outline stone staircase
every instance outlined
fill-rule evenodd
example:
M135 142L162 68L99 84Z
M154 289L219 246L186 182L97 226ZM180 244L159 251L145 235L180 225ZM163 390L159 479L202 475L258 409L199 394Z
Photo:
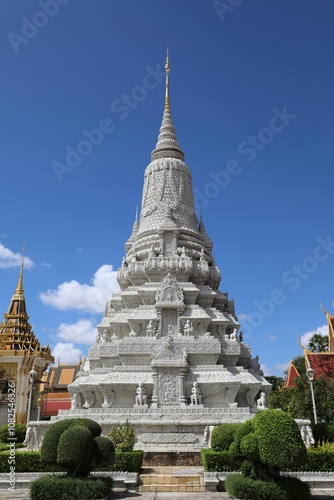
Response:
M137 488L138 492L204 492L203 467L194 467L162 466L160 467L151 467L143 468L139 478L139 484Z

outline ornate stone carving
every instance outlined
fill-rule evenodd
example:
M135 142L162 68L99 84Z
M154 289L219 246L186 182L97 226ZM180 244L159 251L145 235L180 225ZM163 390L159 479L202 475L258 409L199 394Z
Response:
M177 433L167 432L165 433L145 433L139 436L138 439L139 443L148 443L152 444L167 443L179 444L190 443L195 443L199 441L197 436L193 433L189 432L190 433Z
M181 288L178 284L178 280L169 273L168 273L166 277L162 280L160 288L157 293L155 299L157 303L165 303L167 304L183 302L184 298L183 292Z

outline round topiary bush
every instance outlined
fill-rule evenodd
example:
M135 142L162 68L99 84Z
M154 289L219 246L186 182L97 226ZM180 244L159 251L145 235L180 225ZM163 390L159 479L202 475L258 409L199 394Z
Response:
M108 438L102 436L94 437L93 447L93 451L94 459L93 457L94 466L101 466L99 467L107 466L111 463L114 463L115 457L115 450L113 442Z
M292 417L283 411L277 410L267 410L257 413L253 420L254 431L258 439L259 453L261 461L270 467L282 469L291 467L292 465L296 467L301 464L306 460L307 452L299 431L298 426Z
M249 460L259 462L260 460L259 447L258 438L256 434L254 433L250 433L243 437L240 443L240 451L245 458Z
M94 466L102 464L108 466L112 464L115 457L113 444L108 438L101 436L101 426L93 420L79 418L59 421L49 427L44 437L41 452L41 460L49 464L61 466L67 470L67 477L44 477L33 482L31 486L31 500L44 500L48 498L61 498L65 495L72 499L97 499L104 498L110 491L111 487L110 478L106 477L95 478L87 477Z
M237 426L234 436L234 440L231 444L229 448L229 453L235 458L245 458L240 448L241 442L243 438L253 432L253 425L252 420L249 420Z
M228 450L230 446L234 439L235 434L238 428L242 424L236 423L225 423L217 426L212 430L211 439L211 448L215 451L219 451Z
M92 454L94 439L92 433L86 428L82 426L75 426L69 428L61 434L57 448L57 463L68 471L68 475L74 476L75 475L87 475L92 467Z
M26 426L24 424L16 423L15 422L15 427L8 427L8 424L4 425L0 427L0 442L5 443L9 443L8 438L11 437L11 438L15 437L16 439L16 443L23 443L25 439L26 430ZM14 435L9 435L9 429L12 431L10 432L14 431Z
M102 429L98 423L90 419L78 418L72 419L66 419L58 421L50 425L47 430L43 439L41 450L41 459L45 462L51 464L57 464L57 447L61 436L64 431L71 427L79 425L87 428L91 433L94 438L101 435Z
M302 440L298 426L291 416L281 410L266 410L256 414L254 418L241 425L236 431L234 440L229 449L230 454L245 459L241 466L242 476L229 476L225 483L226 489L233 497L254 500L307 500L311 497L308 485L295 478L283 478L279 475L281 469L295 468L306 459L306 448Z

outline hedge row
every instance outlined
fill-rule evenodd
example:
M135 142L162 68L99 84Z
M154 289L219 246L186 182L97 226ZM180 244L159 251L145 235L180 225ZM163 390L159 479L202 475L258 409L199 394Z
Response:
M281 478L277 483L258 480L254 480L242 475L231 475L226 478L225 486L228 493L235 498L246 498L250 500L266 500L269 498L272 500L306 500L310 499L310 489L308 484L294 478Z
M109 478L93 478L85 479L69 477L63 477L47 476L37 479L31 483L30 494L30 500L44 500L48 498L55 499L67 499L76 500L83 499L98 500L105 497L111 492L112 482Z
M17 451L15 455L15 464L17 473L22 472L63 472L66 470L57 465L51 465L44 463L41 459L41 455L39 451L29 451L21 452ZM132 472L140 472L143 459L143 452L140 450L136 451L123 453L121 452L116 452L115 461L110 467L104 468L96 468L95 470L123 471ZM0 455L0 473L5 473L9 472L9 466L8 462L9 452L2 452Z
M222 471L231 472L240 470L243 460L241 460L236 457L231 456L228 451L216 452L209 449L201 450L201 458L204 469L209 472ZM330 472L334 471L334 451L318 447L320 448L308 448L306 461L298 467L298 471L307 471ZM283 469L289 471L296 471L296 468Z
M225 450L220 452L216 452L209 449L202 449L201 452L201 458L204 469L209 472L221 471L232 472L240 470L243 460L235 457L232 457L229 452Z

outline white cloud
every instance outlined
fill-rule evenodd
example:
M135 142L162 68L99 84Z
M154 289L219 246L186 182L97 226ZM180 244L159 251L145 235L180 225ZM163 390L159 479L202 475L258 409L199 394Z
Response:
M276 341L277 339L277 337L273 335L269 334L268 333L267 337L269 340Z
M262 372L263 370L264 376L268 376L272 374L269 368L265 365L261 363L260 365L261 367Z
M306 348L311 337L315 334L319 334L323 336L328 336L328 324L321 326L312 331L307 332L302 335L300 339L300 343Z
M79 349L74 347L74 343L63 343L61 342L56 345L52 351L52 355L54 356L55 360L55 364L58 364L58 359L59 362L64 364L71 363L78 363L80 359L80 355L82 355L82 351Z
M287 371L290 365L290 362L287 363L277 364L276 363L275 368L277 368L279 370L283 372Z
M252 315L243 313L239 313L241 314L238 314L238 319L241 321L247 321L251 319L252 317Z
M11 250L0 243L0 268L4 268L19 267L22 261L22 253L16 253ZM33 261L30 258L26 257L24 259L24 266L27 270L35 265Z
M61 340L83 344L92 345L95 340L97 331L95 326L91 320L85 319L79 319L75 324L69 324L63 323L58 327L57 332L57 337Z
M78 281L74 280L60 284L55 290L47 290L46 292L40 293L39 297L44 304L52 306L60 310L68 310L73 309L96 313L101 313L104 311L106 302L110 299L113 294L119 291L119 287L116 278L117 274L112 265L103 265L96 272L92 280L92 284L80 284Z

